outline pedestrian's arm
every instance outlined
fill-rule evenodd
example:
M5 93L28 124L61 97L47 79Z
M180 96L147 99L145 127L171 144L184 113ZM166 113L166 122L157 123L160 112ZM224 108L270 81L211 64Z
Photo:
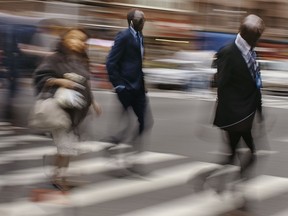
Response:
M229 55L227 54L219 54L217 61L217 84L218 88L220 88L224 86L229 82L232 70L232 65L233 63Z
M123 33L121 32L119 33L118 33L115 39L114 44L112 47L107 59L106 66L107 71L109 76L109 79L114 87L116 88L119 86L124 86L124 84L122 80L120 70L121 58L122 58L125 51L125 49L127 45L127 39Z
M97 100L93 100L92 102L92 106L98 117L99 116L102 114L102 109L100 105L98 105L100 104L95 101Z

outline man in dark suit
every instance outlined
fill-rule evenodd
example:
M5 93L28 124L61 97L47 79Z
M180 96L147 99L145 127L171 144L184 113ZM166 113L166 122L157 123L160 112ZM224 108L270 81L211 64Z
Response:
M143 140L141 139L144 131L151 128L153 123L152 117L146 94L144 83L144 75L142 69L142 63L144 51L144 46L142 30L145 23L145 17L143 12L136 9L132 9L127 13L128 28L118 33L115 39L114 44L108 56L106 64L109 77L124 111L125 115L131 107L137 118L139 125L136 135L132 139L132 144L135 152L141 152L143 149ZM110 138L110 142L117 144L121 142L126 138L124 133L120 131Z
M245 177L249 167L251 167L255 159L255 147L251 133L252 125L257 110L261 119L262 118L261 97L261 80L259 66L256 60L256 55L254 49L258 40L261 36L264 30L264 23L262 19L255 15L250 15L244 18L241 24L239 33L236 38L235 42L226 46L219 51L217 55L217 81L218 91L217 89L218 98L214 124L224 131L227 135L229 145L229 149L231 154L225 163L231 164L235 161L237 147L239 142L242 137L250 151L249 157L241 163L241 176Z

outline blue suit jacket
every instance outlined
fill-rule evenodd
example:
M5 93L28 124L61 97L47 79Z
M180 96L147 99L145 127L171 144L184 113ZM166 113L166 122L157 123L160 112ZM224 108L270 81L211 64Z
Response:
M118 33L115 39L114 44L108 56L106 64L107 72L108 70L109 79L114 87L121 85L125 86L125 88L129 90L134 89L139 89L144 88L144 75L142 69L142 61L141 48L137 42L135 38L128 28Z

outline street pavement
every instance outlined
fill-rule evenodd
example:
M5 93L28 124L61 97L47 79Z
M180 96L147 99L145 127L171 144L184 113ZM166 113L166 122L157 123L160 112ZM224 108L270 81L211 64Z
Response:
M139 176L135 175L124 178L117 178L111 174L124 170L119 163L120 159L112 160L104 157L103 149L110 144L98 141L111 132L110 126L113 122L113 115L117 105L113 93L106 91L95 91L95 97L101 104L103 108L103 115L97 119L91 115L83 122L82 131L85 137L79 146L83 154L72 161L69 171L70 177L84 184L64 195L58 194L49 194L39 202L32 201L34 193L40 190L54 190L49 181L52 168L51 164L52 156L56 150L50 137L28 129L25 121L33 104L32 91L25 89L19 93L18 98L14 104L14 112L17 116L17 126L1 121L0 130L0 215L22 216L35 215L64 216L68 215L99 216L152 216L156 215L179 216L216 216L232 215L281 216L288 215L287 203L288 199L288 184L287 149L286 144L288 140L286 129L288 103L285 97L264 96L265 127L256 140L262 142L258 144L258 162L254 171L252 179L247 182L233 184L231 179L238 167L228 167L227 171L223 178L216 178L206 185L203 191L195 191L194 182L189 181L200 172L218 168L217 159L224 153L223 142L220 131L211 126L215 99L215 94L204 92L193 93L153 91L148 93L154 117L155 123L147 151L138 158L139 162L144 165L149 174L145 176ZM224 192L220 194L216 193L213 186L224 180L228 182L230 187ZM242 206L244 197L248 204L249 212L235 209ZM244 147L239 151L246 151ZM124 143L121 147L126 148Z

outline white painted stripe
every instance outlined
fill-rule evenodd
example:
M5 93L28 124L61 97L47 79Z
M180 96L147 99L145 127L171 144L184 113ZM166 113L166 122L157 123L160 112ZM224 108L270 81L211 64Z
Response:
M10 135L15 134L15 131L10 130L6 130L4 131L0 131L0 136Z
M9 174L3 175L1 177L2 181L3 179L2 185L10 186L17 185L23 185L39 183L47 180L48 177L51 176L54 167L52 166L42 167L41 164L40 167L19 170L10 172ZM94 158L78 161L72 162L67 170L67 174L72 175L76 175L80 176L81 175L93 174L116 169L114 168L119 168L119 164L112 163L105 158ZM137 161L144 164L150 164L159 162L172 161L186 157L180 155L160 153L154 152L145 152L141 155L139 155L139 159Z
M0 157L0 164L7 164L11 162L13 161L11 160L10 160L4 157ZM1 185L1 184L0 183L0 185Z
M19 150L5 151L2 152L2 155L6 158L17 161L18 160L29 160L42 158L44 154L55 154L56 152L56 147L52 146L43 146L45 147L31 148Z
M197 162L193 162L160 170L158 170L147 179L142 181L130 181L123 179L111 180L111 181L94 184L91 184L85 187L71 191L70 198L72 206L84 206L96 204L111 200L119 199L130 196L152 191L171 187L184 184L192 175L196 175L200 171L214 169L220 166L219 165L210 163Z
M11 126L11 123L9 122L0 122L0 127L4 127Z
M181 184L189 177L196 174L204 169L213 169L217 167L213 164L198 162L177 166L157 171L150 179L146 179L134 181L125 179L115 179L105 183L100 183L91 185L71 191L66 200L69 207L83 207L108 201L115 200L127 197L170 187ZM226 212L233 209L242 203L241 193L227 193L220 196L210 191L205 191L202 193L194 194L154 206L122 215L120 216L152 216L156 215L175 216L192 216L190 215L213 216ZM264 200L288 191L288 179L271 176L259 176L242 186L244 193L249 199L256 200ZM0 213L4 212L4 215L18 216L27 215L29 211L36 210L41 212L44 208L38 209L39 205L32 204L28 201L23 201L22 203L0 204ZM19 210L23 211L26 214L20 214ZM63 201L63 196L58 199ZM57 203L57 197L53 202ZM11 210L14 214L9 214ZM284 216L285 214L276 216ZM53 208L51 204L51 211Z
M20 142L24 141L22 142L29 141L51 141L52 139L47 137L35 135L16 135L18 136L13 136L1 137L1 141L8 141L19 142L20 140Z
M150 97L163 98L182 99L198 99L202 100L215 101L216 99L216 97L214 93L208 91L190 92L173 92L169 91L171 92L148 92L148 96Z
M1 141L0 144L0 148L3 148L15 146L17 144L14 142L6 142L8 141L4 142Z
M177 166L157 171L156 174L146 181L136 181L118 180L89 185L79 190L72 191L70 198L73 205L80 206L85 206L100 203L111 200L119 199L130 196L152 191L171 187L183 184L191 177L204 170L214 169L220 166L218 165L209 163L195 162L194 163ZM283 178L271 176L259 176L243 185L238 189L242 189L245 195L248 199L260 201L266 199L288 192L288 178Z
M256 153L256 155L260 156L269 155L276 154L280 153L278 151L268 150L257 150ZM208 152L208 154L223 155L227 156L230 154L226 152L215 151L211 151L213 152ZM240 148L236 151L238 152L245 153L243 152L247 152L250 150L247 148Z
M251 199L260 201L266 199L283 194L288 192L288 178L272 176L265 175L261 175L251 180L243 185L242 189L243 189L247 197Z
M0 215L11 216L56 216L54 215L60 216L64 216L63 212L62 214L61 212L61 208L62 210L63 206L55 205L48 203L40 202L36 203L34 202L30 202L27 200L23 201L19 201L10 203L0 204Z
M285 210L280 212L276 214L270 215L273 216L287 216L288 214L288 209Z
M236 208L236 207L240 207L243 201L240 196L235 196L235 194L224 194L221 196L212 191L206 191L202 193L193 194L189 196L181 198L154 206L132 212L124 214L118 216L157 216L161 215L170 216L213 216L222 214L232 210Z
M3 151L2 154L5 158L9 158L11 160L16 160L14 161L20 160L24 160L41 159L44 155L55 154L57 151L56 147L52 144L51 146L36 147L28 148L20 150ZM112 144L102 142L94 141L90 141L88 142L79 142L79 153L95 152L100 151L104 148Z
M276 105L272 104L268 106L265 107L268 107L281 109L287 109L288 108L288 104L284 105Z

